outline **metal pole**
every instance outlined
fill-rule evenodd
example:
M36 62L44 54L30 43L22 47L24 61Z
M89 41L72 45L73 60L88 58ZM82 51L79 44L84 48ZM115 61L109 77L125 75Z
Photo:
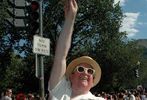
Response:
M44 69L43 60L43 56L41 55L39 56L40 60L39 58L41 70L40 84L40 90L41 100L45 100L44 93ZM40 15L40 20L39 18L40 22L40 36L43 36L43 26L42 13L43 15L42 10L42 0L39 1L40 5L39 9Z
M40 9L39 7L40 13L40 35L43 36L43 22L42 18L43 20L42 13L43 15L42 10L42 0L40 0L39 4L40 2Z
M41 100L45 100L44 91L44 69L43 60L43 56L39 55L38 56L40 65L39 63L40 68L41 66L40 70L41 68L40 73L40 78L39 76L40 82L39 81L40 84L40 92Z

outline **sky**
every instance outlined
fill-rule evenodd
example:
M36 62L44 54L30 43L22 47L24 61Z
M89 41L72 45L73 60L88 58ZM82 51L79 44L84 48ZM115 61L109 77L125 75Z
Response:
M123 21L122 26L120 30L121 31L126 31L128 33L127 36L128 38L133 39L147 39L147 0L118 0L114 0L116 4L119 1L120 1L120 5L122 8L123 14L127 16L123 19Z

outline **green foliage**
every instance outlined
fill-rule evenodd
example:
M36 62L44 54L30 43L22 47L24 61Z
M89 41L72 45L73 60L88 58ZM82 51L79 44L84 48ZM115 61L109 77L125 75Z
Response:
M1 90L3 90L7 88L8 87L14 88L13 89L14 93L18 93L18 92L22 91L27 93L31 91L32 92L37 92L38 88L37 88L39 85L38 81L35 77L35 69L34 67L36 66L33 66L31 61L26 61L30 63L26 63L22 58L20 58L17 56L13 54L11 56L11 62L9 66L7 66L7 67L3 74L3 77L1 77L1 81L0 86ZM32 61L32 58L31 59Z
M6 28L5 27L4 19L7 15L6 11L7 5L6 1L2 1L4 2L0 2L0 13L1 11L0 18L0 39L2 37L4 33Z
M1 78L1 81L0 86L2 90L7 88L8 87L12 87L16 89L21 88L22 88L23 84L23 83L18 82L23 79L23 76L24 64L21 59L17 58L15 55L11 55L12 57L11 56L12 60L11 58L11 63L8 67L7 65L7 68L3 74L5 75Z

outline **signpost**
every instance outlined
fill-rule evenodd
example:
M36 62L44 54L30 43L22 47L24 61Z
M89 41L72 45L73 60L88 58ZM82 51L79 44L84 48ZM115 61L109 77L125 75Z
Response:
M41 61L37 59L40 59L38 58L39 55L43 55L49 56L50 54L50 40L48 38L44 38L40 36L36 35L34 35L33 42L33 53L38 54L40 54L37 56L36 57L36 71L35 76L39 78L40 76L41 78L41 71L39 70L41 70L39 62Z
M44 100L45 100L44 91L45 93L44 86L44 70L43 59L43 55L48 55L50 54L49 50L50 52L50 45L49 47L50 41L50 40L46 38L43 38L43 26L42 13L43 15L42 10L42 4L43 0L38 0L40 6L39 7L39 36L34 35L36 36L34 36L33 47L33 52L35 53L36 61L36 77L39 78L40 82L40 94L41 98L39 99Z
M50 40L48 38L44 38L40 36L36 35L34 35L33 42L33 53L37 54L39 55L36 55L36 69L35 76L39 78L41 77L41 67L39 66L41 66L39 62L40 62L40 57L37 56L41 55L44 55L49 56L50 54Z
M33 53L44 55L45 55L49 56L50 54L50 46L49 43L50 45L50 40L48 38L44 38L36 35L34 35L33 46Z

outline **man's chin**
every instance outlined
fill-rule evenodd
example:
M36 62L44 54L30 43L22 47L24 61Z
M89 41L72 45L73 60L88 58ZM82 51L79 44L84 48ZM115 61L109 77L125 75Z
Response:
M80 84L81 87L87 87L88 86L88 82L86 81L82 81Z

